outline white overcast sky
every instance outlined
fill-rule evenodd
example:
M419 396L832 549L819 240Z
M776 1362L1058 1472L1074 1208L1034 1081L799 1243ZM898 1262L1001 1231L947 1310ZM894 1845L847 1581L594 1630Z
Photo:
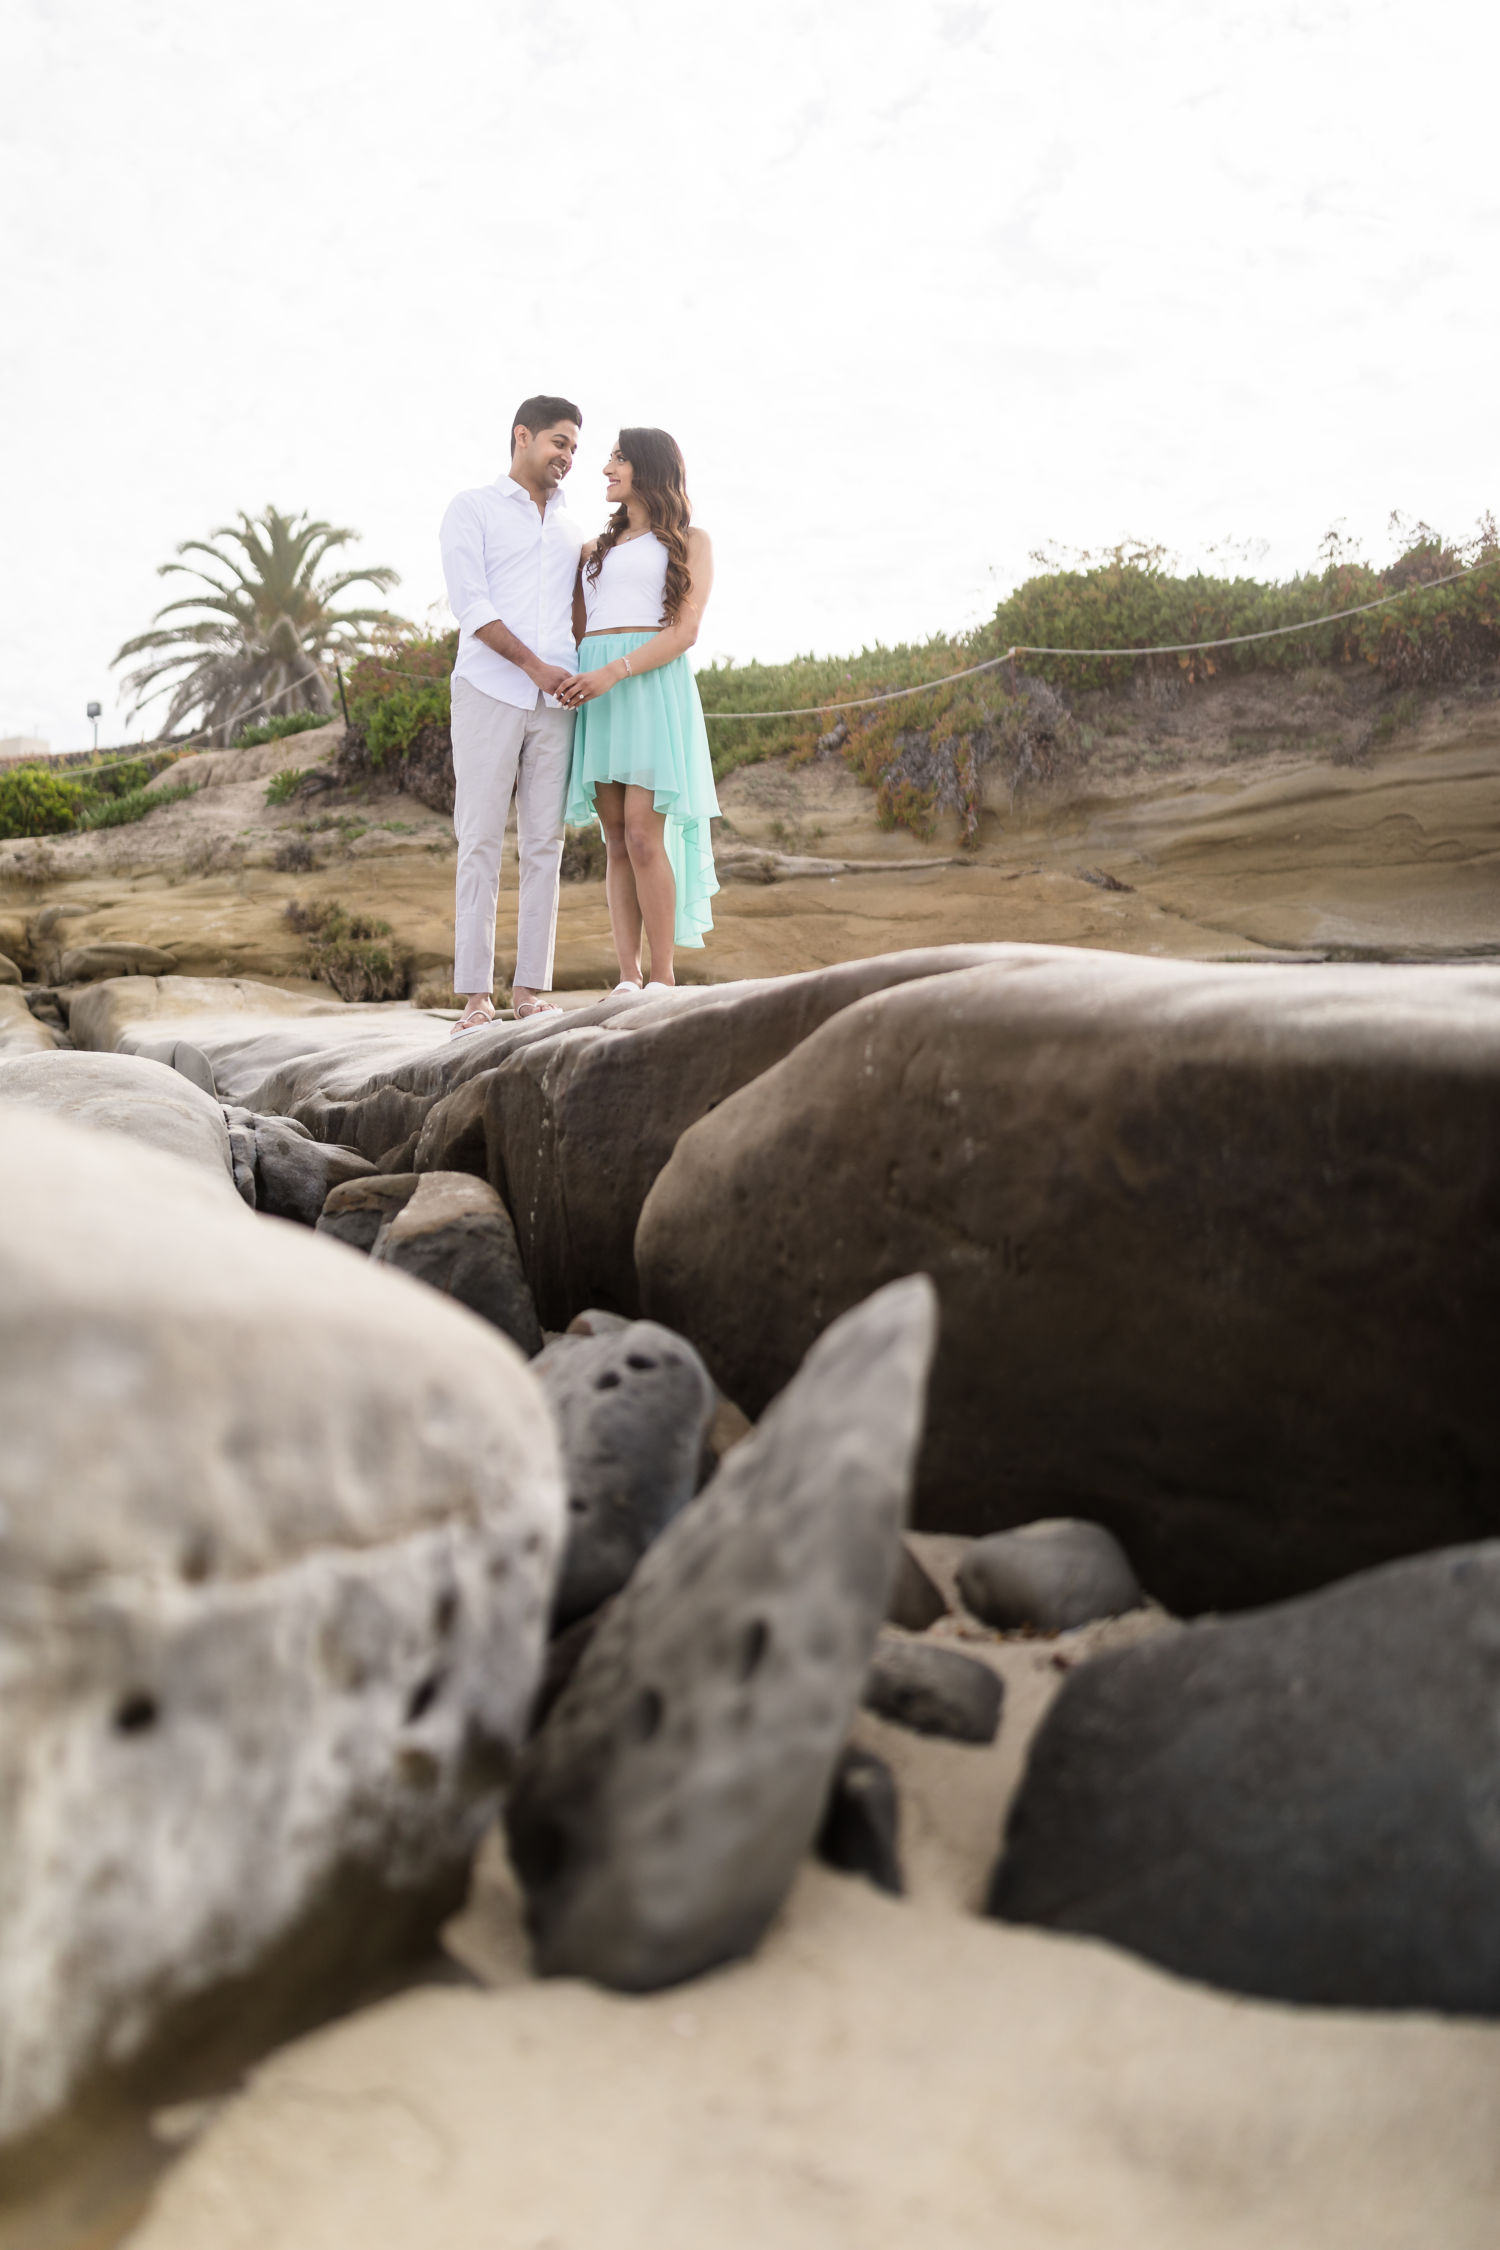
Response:
M509 412L534 387L572 393L586 422L568 497L590 529L601 519L599 467L620 422L659 422L679 437L720 571L699 654L775 658L969 626L1026 573L1032 548L1156 538L1194 562L1221 540L1262 542L1260 568L1301 568L1337 519L1381 556L1393 507L1463 533L1500 494L1496 460L1500 45L1494 1L1003 0L777 0L692 9L661 0L0 0L0 731L86 744L85 702L105 702L105 740L122 735L112 654L178 588L154 576L177 542L269 501L357 527L363 557L401 570L396 606L419 618L441 597L435 526L452 492L500 473Z

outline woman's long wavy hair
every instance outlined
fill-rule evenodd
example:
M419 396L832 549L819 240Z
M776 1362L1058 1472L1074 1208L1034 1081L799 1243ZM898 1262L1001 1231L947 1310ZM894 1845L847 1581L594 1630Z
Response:
M676 623L691 586L686 534L691 522L691 506L686 487L685 461L676 441L664 430L641 427L620 430L617 448L632 470L632 491L645 505L650 529L668 551L663 613L666 624ZM623 502L613 513L585 570L590 583L597 582L605 558L629 527L629 513Z

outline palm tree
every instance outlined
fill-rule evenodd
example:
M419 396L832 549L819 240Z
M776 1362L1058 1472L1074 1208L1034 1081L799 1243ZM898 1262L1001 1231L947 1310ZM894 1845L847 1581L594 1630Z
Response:
M182 574L199 579L206 589L169 603L156 613L153 630L124 643L111 663L142 655L150 659L125 676L134 710L167 693L166 733L197 711L212 741L223 743L246 716L332 710L329 667L338 655L353 659L370 648L373 638L403 628L405 621L382 609L333 607L338 595L358 583L385 590L399 583L397 572L381 565L318 578L318 569L332 552L358 538L359 533L267 507L255 519L241 511L236 524L215 529L208 540L183 541L176 554L208 557L214 570L177 559L160 566L158 575ZM165 625L162 621L181 611L199 612L191 621Z

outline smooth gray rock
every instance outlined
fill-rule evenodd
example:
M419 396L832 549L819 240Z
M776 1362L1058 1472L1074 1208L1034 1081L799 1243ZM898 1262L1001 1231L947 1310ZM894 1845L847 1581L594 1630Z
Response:
M917 1558L907 1542L903 1541L899 1563L887 1610L887 1621L913 1633L922 1633L948 1612L948 1604L941 1590Z
M620 1590L650 1543L695 1494L706 1435L718 1405L715 1387L695 1349L685 1339L651 1322L621 1323L596 1334L567 1336L547 1348L536 1368L558 1417L568 1486L569 1534L554 1602L554 1629L565 1627Z
M349 1180L368 1177L375 1171L372 1163L352 1149L313 1140L304 1127L287 1118L258 1115L253 1118L256 1159L256 1209L315 1228L331 1190Z
M852 1745L845 1750L834 1773L817 1840L817 1853L827 1864L842 1872L863 1875L877 1888L898 1896L905 1888L899 1853L899 1798L895 1780L886 1762L873 1753Z
M921 1529L978 1536L1054 1514L1087 1514L1116 1532L1151 1592L1179 1614L1278 1599L1402 1554L1500 1533L1500 1229L1500 966L1353 964L1283 966L1155 960L1076 948L1015 945L990 965L886 991L845 1008L683 1133L646 1199L633 1248L645 1313L691 1335L721 1387L753 1418L827 1319L896 1273L929 1272L944 1308L913 1519Z
M21 986L24 981L20 967L7 955L0 951L0 986Z
M653 1544L603 1620L552 1714L526 1752L506 1815L512 1858L525 1889L538 1970L588 1976L619 1989L652 1990L751 1950L781 1903L822 1817L831 1774L847 1738L893 1573L922 1415L936 1313L930 1283L918 1275L889 1286L834 1324L812 1349L797 1376L704 1492Z
M1104 1526L1079 1519L1046 1519L976 1540L965 1554L957 1572L958 1590L967 1608L980 1620L1002 1631L1030 1626L1061 1631L1138 1607L1144 1597L1122 1547Z
M524 1363L504 1339L394 1272L374 1272L309 1231L253 1223L222 1178L129 1140L0 1102L0 1679L0 2142L38 2126L102 2073L124 2070L153 2089L179 2065L188 2035L254 2048L348 2002L363 1977L424 1946L464 1893L472 1847L489 1822L532 1699L563 1518L561 1470L550 1411Z
M331 1189L317 1223L317 1230L368 1254L388 1221L398 1213L417 1191L418 1174L366 1174Z
M462 1173L430 1173L420 1176L413 1193L403 1197L375 1240L370 1254L374 1263L391 1265L438 1290L498 1328L530 1358L542 1350L542 1337L531 1295L521 1267L510 1218L496 1192L483 1181Z
M1274 1609L1184 1629L1092 1660L1071 1673L1034 1741L991 1891L990 1910L1003 1918L1106 1938L1181 1974L1251 1995L1329 2005L1500 2014L1500 1541L1393 1564Z
M908 1640L887 1632L880 1637L863 1690L863 1703L882 1718L923 1734L981 1746L992 1742L998 1730L1004 1685L997 1673L981 1661L935 1643Z
M57 1051L0 1059L0 1099L97 1132L108 1132L182 1159L232 1189L232 1161L227 1126L218 1104L190 1081L155 1061L117 1054L89 1054Z

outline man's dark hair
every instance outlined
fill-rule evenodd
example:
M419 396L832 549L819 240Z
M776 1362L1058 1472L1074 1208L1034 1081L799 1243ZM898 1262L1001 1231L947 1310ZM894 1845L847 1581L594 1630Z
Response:
M511 456L516 451L515 430L518 425L524 426L534 435L562 421L571 421L581 429L582 417L579 409L573 402L561 396L535 395L524 400L512 417L511 432Z

